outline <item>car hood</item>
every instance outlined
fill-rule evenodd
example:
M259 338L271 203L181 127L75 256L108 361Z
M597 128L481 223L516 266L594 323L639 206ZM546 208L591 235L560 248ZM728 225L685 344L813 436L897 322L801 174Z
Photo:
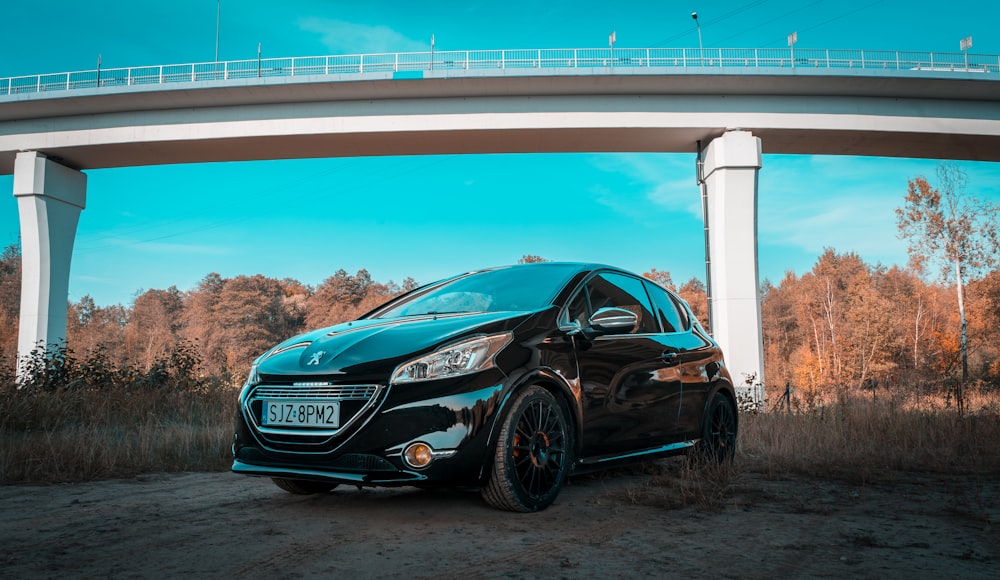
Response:
M390 373L403 361L432 351L437 347L468 336L512 330L533 312L489 312L414 316L389 319L369 319L352 321L298 336L280 344L264 355L258 362L257 370L263 381L278 380L283 376L341 378L352 380L387 380Z

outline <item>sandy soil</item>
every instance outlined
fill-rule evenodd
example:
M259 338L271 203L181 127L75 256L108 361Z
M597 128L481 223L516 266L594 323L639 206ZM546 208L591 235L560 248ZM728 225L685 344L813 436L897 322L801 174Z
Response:
M651 477L633 471L574 478L554 506L539 514L512 514L493 510L468 491L423 491L411 488L368 490L341 487L324 496L292 496L265 480L224 473L154 474L129 480L50 486L0 486L0 575L9 578L72 577L230 577L265 578L336 577L576 578L581 577L821 577L1000 578L1000 483L967 477L901 476L894 483L862 486L807 479L768 480L753 474L740 474L721 508L697 503L671 508L660 488L650 486Z

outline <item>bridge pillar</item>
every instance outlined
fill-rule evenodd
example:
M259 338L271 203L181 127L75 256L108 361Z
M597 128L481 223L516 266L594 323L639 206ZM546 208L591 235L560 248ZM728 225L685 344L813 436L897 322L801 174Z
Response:
M755 402L763 404L763 349L757 252L757 196L758 172L762 165L761 141L747 131L731 130L708 144L699 156L700 178L704 199L708 288L710 303L710 324L713 335L723 349L729 370L739 392L752 396Z
M68 290L71 256L80 213L85 206L86 194L86 175L47 159L44 154L30 151L18 153L15 159L13 193L17 200L20 220L22 263L22 276L18 347L19 362L39 345L64 344L66 338Z

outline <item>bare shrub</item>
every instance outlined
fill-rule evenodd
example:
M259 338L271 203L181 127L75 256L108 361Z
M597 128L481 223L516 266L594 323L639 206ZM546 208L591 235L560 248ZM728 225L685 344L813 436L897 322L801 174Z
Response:
M26 371L19 385L11 375L0 379L0 482L57 482L122 477L153 471L219 470L228 467L234 390L196 375L197 359L192 348L180 344L171 354L147 370L113 364L100 349L81 359L64 349L54 349L50 357L37 351L24 365Z

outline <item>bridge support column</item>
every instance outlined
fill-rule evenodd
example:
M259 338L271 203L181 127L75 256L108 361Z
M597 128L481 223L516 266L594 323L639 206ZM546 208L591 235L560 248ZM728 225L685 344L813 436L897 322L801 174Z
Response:
M20 222L22 258L22 277L18 348L18 361L22 360L40 345L63 344L66 338L68 290L71 257L80 213L85 206L86 194L86 175L49 160L41 153L30 151L16 154L14 170L14 195L17 199Z
M739 393L750 395L759 405L764 403L763 377L763 349L757 252L757 176L762 165L761 140L747 131L731 130L711 142L699 155L700 177L704 199L708 288L710 303L710 322L712 333L724 351L728 367Z

